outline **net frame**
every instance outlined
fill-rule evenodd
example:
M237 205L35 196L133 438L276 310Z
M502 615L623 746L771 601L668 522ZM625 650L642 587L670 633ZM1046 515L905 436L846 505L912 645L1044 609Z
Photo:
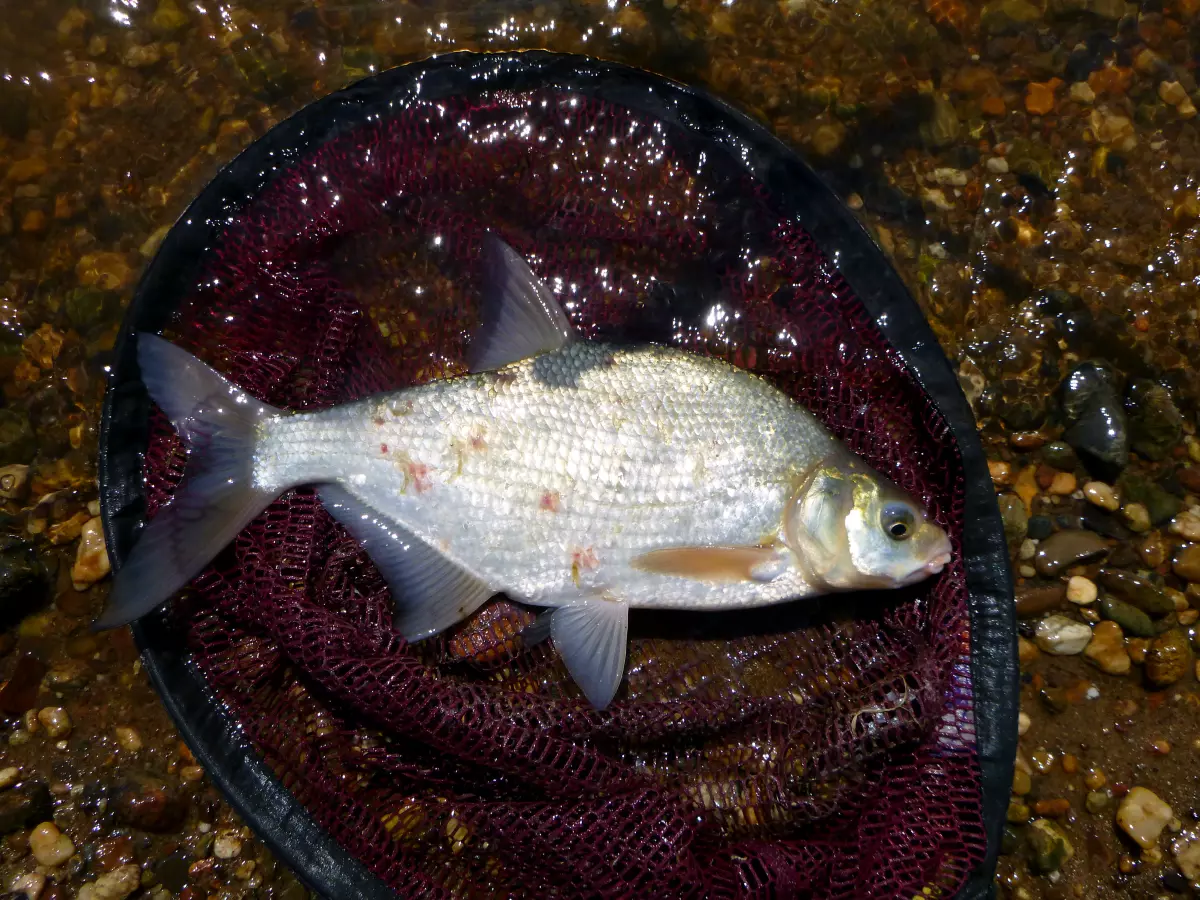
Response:
M293 161L407 97L452 97L487 90L525 91L549 87L632 109L681 128L744 163L747 173L799 222L856 295L877 328L936 407L958 447L963 475L963 545L970 620L969 656L956 675L971 695L982 808L988 847L960 892L961 897L982 897L989 893L1015 751L1016 684L1015 641L1007 551L974 421L954 375L914 300L863 228L805 164L757 123L700 92L624 66L565 55L531 51L501 54L453 54L387 72L318 101L280 125L231 163L193 204L168 235L138 288L116 347L101 435L101 493L106 536L115 567L127 555L147 505L141 478L141 453L150 439L147 397L137 376L132 333L164 328L174 311L174 304L188 293L224 226L277 178L280 159ZM320 828L261 760L241 726L214 695L168 616L155 614L134 626L148 671L185 739L238 811L311 888L328 896L393 897L393 892L351 857Z

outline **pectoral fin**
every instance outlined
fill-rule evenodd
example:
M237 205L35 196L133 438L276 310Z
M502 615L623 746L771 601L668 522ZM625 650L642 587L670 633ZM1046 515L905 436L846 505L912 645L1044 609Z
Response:
M628 606L623 602L596 596L590 596L554 610L551 619L551 637L568 670L587 698L598 709L603 709L610 703L618 688L624 672L628 634Z
M392 592L397 606L396 626L408 641L416 641L436 634L468 617L496 592L482 581L460 567L428 544L388 521L340 486L321 485L318 492L324 506L360 543L377 566Z
M750 546L691 546L659 549L645 553L635 558L631 564L633 568L648 572L710 582L728 582L751 581L765 583L773 581L786 571L788 564L786 552L774 547Z

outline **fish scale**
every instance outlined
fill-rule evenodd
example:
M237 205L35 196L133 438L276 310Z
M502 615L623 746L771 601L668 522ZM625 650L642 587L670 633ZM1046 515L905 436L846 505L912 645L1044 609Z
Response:
M669 586L670 578L633 569L630 561L648 549L699 544L755 545L777 530L799 477L835 448L835 441L812 415L761 379L723 363L663 347L628 348L575 342L560 351L490 372L427 385L325 411L264 421L254 478L266 490L297 483L337 481L367 506L401 523L411 534L441 549L487 583L532 603L560 598L571 591L601 588L618 593L633 607L756 605L778 599L784 584L741 583L715 592L707 585ZM414 484L413 468L426 470L424 485ZM591 551L595 568L576 559ZM785 588L793 593L804 585L795 580Z

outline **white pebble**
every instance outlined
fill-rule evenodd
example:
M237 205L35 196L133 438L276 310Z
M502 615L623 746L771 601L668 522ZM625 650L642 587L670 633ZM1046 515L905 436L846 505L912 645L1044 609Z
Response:
M143 743L139 733L135 729L124 726L119 726L114 729L119 746L124 750L130 752L136 752L143 748Z
M1028 731L1031 726L1031 718L1024 711L1020 711L1018 717L1018 734L1022 736Z
M30 833L29 842L31 852L40 865L51 867L62 864L74 854L75 848L70 838L62 834L56 825L52 822L43 822Z
M0 770L0 790L6 789L12 787L19 780L20 770L16 767L7 767Z
M1040 649L1054 655L1075 655L1081 653L1091 640L1092 632L1089 626L1061 615L1052 615L1038 623L1035 633L1035 641Z
M1018 570L1020 575L1025 578L1032 578L1036 576L1036 571L1034 567L1023 563Z
M101 876L94 882L84 884L77 895L77 900L123 900L140 887L141 870L137 864L127 864Z
M1170 523L1169 530L1189 541L1200 541L1200 517L1189 511L1178 514Z
M242 848L242 842L236 835L229 833L222 833L215 838L213 846L213 852L214 856L220 859L229 859L239 855Z
M1019 551L1019 559L1025 561L1032 560L1036 555L1038 543L1036 539L1026 538L1022 542Z
M1084 576L1072 576L1067 582L1067 599L1074 604L1084 606L1095 602L1098 596L1098 589L1094 582Z
M72 722L67 712L60 707L47 707L40 710L37 715L38 720L45 729L49 738L59 738L68 735L72 729Z
M1168 824L1175 817L1171 808L1153 792L1143 787L1134 787L1123 799L1118 809L1116 817L1117 824L1140 846L1145 849L1155 846L1159 837Z
M9 892L15 894L24 894L28 900L37 900L46 886L46 876L38 872L31 872L14 877L9 886Z
M997 174L1006 174L1009 170L1009 165L1007 161L1004 157L992 157L987 160L985 164L988 171Z

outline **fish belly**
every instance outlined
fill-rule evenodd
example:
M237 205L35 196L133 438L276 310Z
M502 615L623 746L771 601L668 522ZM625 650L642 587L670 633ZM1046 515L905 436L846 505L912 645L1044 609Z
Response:
M370 508L431 545L495 589L534 604L561 605L578 595L606 593L640 607L729 608L781 601L810 592L798 572L790 571L770 583L711 583L640 571L630 564L642 553L671 546L755 546L775 536L798 478L834 448L834 440L809 413L762 380L720 362L657 346L633 349L584 342L496 371L438 382L316 413L280 417L264 424L256 460L256 480L269 486L337 481Z

